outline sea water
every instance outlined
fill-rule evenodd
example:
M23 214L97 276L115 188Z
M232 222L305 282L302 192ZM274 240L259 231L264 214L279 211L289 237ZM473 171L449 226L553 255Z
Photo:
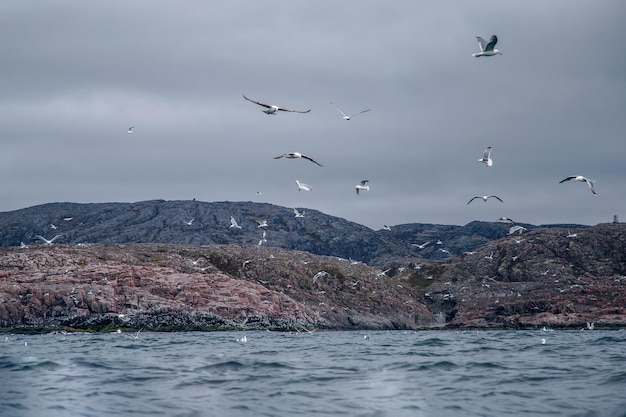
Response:
M626 417L626 331L371 331L288 333L259 331L243 332L194 332L162 333L144 331L139 333L12 335L0 335L0 416L221 416L283 416L573 416Z

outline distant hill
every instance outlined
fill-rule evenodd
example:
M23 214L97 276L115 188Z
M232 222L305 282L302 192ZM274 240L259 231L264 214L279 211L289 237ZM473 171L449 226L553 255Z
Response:
M374 230L347 220L305 208L297 208L305 213L304 218L296 218L292 209L266 203L246 202L215 202L154 200L132 203L51 203L8 212L0 212L0 247L42 244L34 237L40 235L48 239L60 234L55 243L64 244L95 243L159 243L197 245L235 244L254 247L261 240L262 232L267 232L265 245L287 249L300 250L321 255L329 255L361 261L373 265L380 265L398 258L413 257L428 259L446 259L507 235L511 224L494 222L472 222L464 226L424 224L407 224L394 226L389 230ZM235 218L241 229L229 227L231 215ZM258 221L267 220L267 228L260 228ZM422 249L411 244L422 244L431 242ZM584 227L580 225L566 225L573 229ZM532 230L534 225L522 224Z

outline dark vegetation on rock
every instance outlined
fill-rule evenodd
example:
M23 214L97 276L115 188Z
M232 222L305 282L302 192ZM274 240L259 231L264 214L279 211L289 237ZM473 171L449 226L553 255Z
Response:
M588 321L606 329L626 326L626 226L621 224L531 226L521 235L508 235L509 223L472 222L464 226L408 224L378 231L306 208L305 218L295 218L292 209L264 203L208 203L192 201L151 201L136 203L76 204L56 203L0 214L0 286L0 328L25 331L56 328L100 331L121 328L169 330L272 329L280 330L345 329L491 328L582 328ZM49 238L62 234L50 247L33 239L37 234ZM231 215L236 218L242 229L229 228ZM268 237L263 246L257 245L264 229ZM268 228L259 228L256 220L268 220ZM422 249L413 245L431 242ZM20 241L30 247L20 249Z

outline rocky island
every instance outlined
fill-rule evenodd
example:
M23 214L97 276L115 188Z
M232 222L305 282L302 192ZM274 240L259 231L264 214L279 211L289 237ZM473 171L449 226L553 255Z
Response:
M411 224L378 231L311 210L308 218L296 219L288 208L259 203L150 202L91 205L59 203L0 214L0 329L27 332L58 330L108 331L119 328L167 331L241 329L300 331L347 329L552 328L584 329L589 321L597 328L626 328L626 225L615 223L589 227L573 225L525 226L522 233L509 234L510 224L477 222L464 226ZM52 229L60 236L53 244L43 244L36 236ZM241 231L228 228L229 215L238 216ZM258 239L264 230L268 240Z

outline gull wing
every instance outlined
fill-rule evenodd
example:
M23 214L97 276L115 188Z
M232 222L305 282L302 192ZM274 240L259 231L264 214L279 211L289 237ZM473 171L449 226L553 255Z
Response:
M484 150L483 158L484 160L488 160L490 157L490 156L492 149L493 148L489 147Z
M484 51L493 51L496 44L497 44L498 40L497 36L496 35L492 35L485 47Z
M243 94L243 98L258 105L268 108L272 108L272 105L261 102L254 100L253 100L249 98L244 95Z
M362 180L360 184L361 186L365 186L369 181L370 180Z
M495 195L491 195L487 197L490 198L492 197L495 198L501 202L503 202L503 200L502 199Z
M476 196L474 197L468 201L467 205L468 205L474 200L478 198L482 198L480 196Z
M487 45L487 41L481 37L480 36L476 36L476 39L478 42L481 52L485 52L485 49Z
M334 106L342 115L344 117L351 117L349 116L338 107L335 105L333 104L335 103L330 102L330 104Z
M594 181L590 180L586 178L587 179L585 179L591 190L594 195L597 195L594 185Z
M303 111L296 110L279 107L278 106L278 111L294 112L299 113L307 113L311 111L311 109L310 109Z
M310 157L301 154L301 158L306 159L320 166L324 166L320 164L316 161Z
M352 114L347 117L354 117L352 116L356 115L370 111L372 109L365 109L367 110L363 110Z
M558 182L561 183L565 182L571 180L572 180L576 178L576 176L570 176Z

